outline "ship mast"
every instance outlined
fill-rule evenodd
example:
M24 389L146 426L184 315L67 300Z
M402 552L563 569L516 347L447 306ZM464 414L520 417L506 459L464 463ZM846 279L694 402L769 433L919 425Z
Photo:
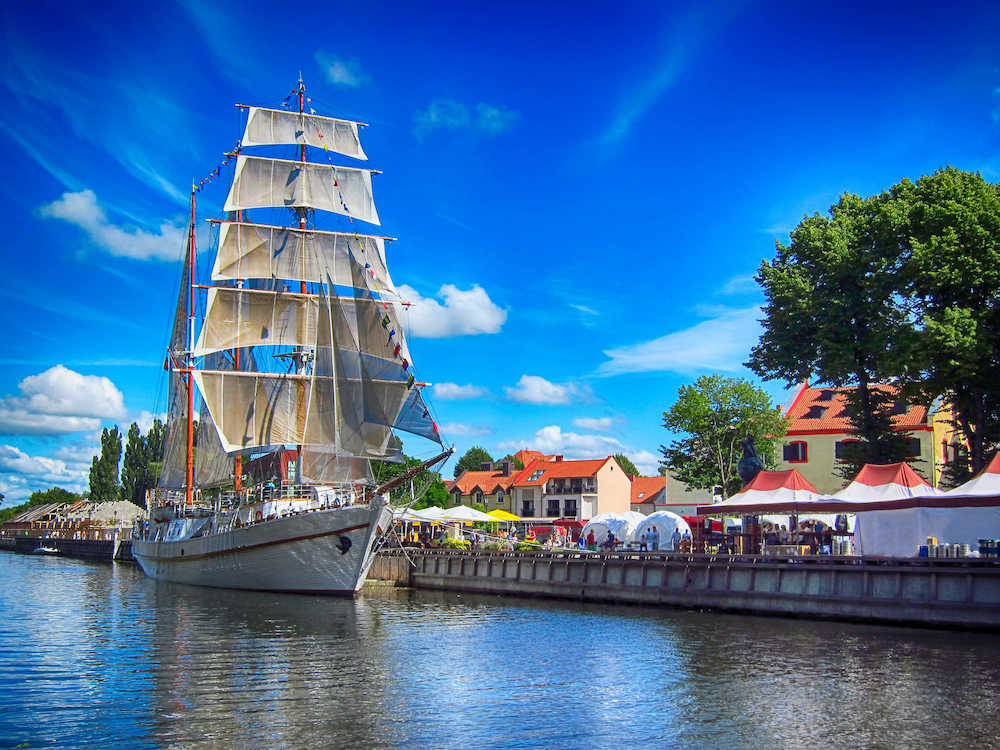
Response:
M193 377L194 325L194 287L195 237L195 190L192 184L191 201L191 219L189 239L189 247L190 257L188 282L189 286L188 305L188 335L186 379L187 400L186 437L186 464L185 469L186 483L186 505L191 506L193 502L193 390L194 386Z

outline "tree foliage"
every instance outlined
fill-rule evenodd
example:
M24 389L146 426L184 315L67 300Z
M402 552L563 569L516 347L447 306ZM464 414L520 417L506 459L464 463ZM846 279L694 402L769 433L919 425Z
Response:
M840 470L852 478L863 463L892 463L908 457L907 438L892 430L891 419L895 398L874 386L891 378L913 354L914 330L904 307L898 304L899 277L904 258L897 243L893 242L893 215L898 209L885 194L867 199L845 193L831 209L829 218L816 214L805 218L792 232L790 246L778 244L774 262L763 261L756 277L766 295L761 341L753 348L747 366L765 379L781 379L790 385L813 376L833 386L857 386L848 396L847 415L857 440Z
M841 472L848 476L864 462L887 463L907 458L907 440L892 429L890 413L895 394L879 395L873 384L892 383L902 398L926 405L939 396L952 406L957 427L968 447L968 464L956 468L964 477L983 469L1000 438L1000 379L994 375L1000 358L1000 188L977 175L948 167L914 182L904 180L877 196L864 198L846 193L826 216L808 216L793 230L789 247L778 243L775 260L762 263L757 276L767 298L763 334L746 365L766 379L781 379L790 384L811 377L834 386L857 386L847 406L853 432L860 440Z
M133 422L128 432L121 473L122 491L122 498L128 500L141 507L145 507L145 494L147 490L156 486L160 470L165 436L165 427L160 420L154 419L152 426L146 434L142 435L137 424Z
M745 380L716 375L699 377L692 385L681 386L677 400L663 418L664 428L685 435L660 449L663 458L661 469L671 469L679 480L696 489L708 489L720 485L726 497L740 489L741 484L736 468L742 455L741 441L749 435L754 438L758 453L766 468L773 468L775 446L787 430L787 423L779 411L773 407L767 393Z
M499 459L494 463L501 464L508 461L512 464L514 470L520 471L524 469L525 467L524 463L513 455L508 453L507 455Z
M627 476L634 477L639 476L640 472L631 460L623 454L614 454L614 457L622 470Z
M457 478L463 471L479 471L482 463L493 463L493 459L485 449L479 446L473 446L462 456L456 464L454 471L454 477Z
M447 507L448 493L439 472L425 469L417 474L412 480L414 495L417 501L412 508L420 509L432 506ZM371 461L372 470L377 484L382 484L403 474L410 469L421 464L422 460L404 455L402 464L375 460ZM390 503L395 506L405 506L411 502L410 481L390 491Z
M90 497L93 502L114 501L119 499L121 495L121 487L119 483L119 464L122 453L122 437L117 425L110 430L106 428L101 433L101 455L93 458L89 476L89 487Z

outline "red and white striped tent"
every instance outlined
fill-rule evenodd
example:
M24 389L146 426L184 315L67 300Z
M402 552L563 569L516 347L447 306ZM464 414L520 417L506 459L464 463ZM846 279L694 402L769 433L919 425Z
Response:
M1000 452L998 452L984 470L976 476L958 487L943 493L946 497L978 497L991 496L1000 497Z
M863 502L869 502L901 499L918 496L940 495L941 491L933 487L908 464L902 462L893 464L881 465L866 464L851 483L846 487L833 495L836 499Z
M824 496L795 469L783 471L762 471L738 493L723 502L698 508L698 515L731 515L785 513L797 513L803 511L818 511L835 512L840 503L828 496Z

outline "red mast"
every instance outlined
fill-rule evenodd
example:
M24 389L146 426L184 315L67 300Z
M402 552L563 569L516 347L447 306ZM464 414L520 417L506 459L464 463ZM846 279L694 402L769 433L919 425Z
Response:
M194 286L195 240L195 189L192 185L191 202L191 220L189 240L190 261L189 265L188 327L188 348L186 385L187 389L187 440L186 463L186 502L188 506L193 505L193 444L194 440L193 429L193 360L191 352L193 351Z

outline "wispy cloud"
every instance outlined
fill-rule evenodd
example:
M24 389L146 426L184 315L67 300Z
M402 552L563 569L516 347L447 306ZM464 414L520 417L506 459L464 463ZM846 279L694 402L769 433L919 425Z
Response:
M717 292L722 295L734 295L759 291L754 274L737 276L730 278Z
M689 68L710 37L727 22L738 7L738 3L726 2L720 3L716 2L709 7L700 5L689 11L680 13L666 28L657 58L642 65L645 77L633 85L623 96L610 122L598 138L599 144L606 149L612 149L621 144L638 122L642 120L649 110L659 102Z
M39 212L42 217L61 219L82 228L95 245L115 256L137 259L177 260L181 255L185 244L186 228L180 223L162 222L158 232L148 232L139 228L124 229L110 223L94 192L88 189L78 192L67 192L59 199L41 207Z
M504 391L508 400L521 403L528 403L542 405L564 405L577 402L592 403L596 400L592 390L588 385L573 383L560 384L551 382L539 376L523 374L515 386L505 386Z
M441 212L435 212L435 215L445 221L467 231L475 231L473 228L464 222L448 214Z
M573 424L578 428L603 432L610 430L615 424L617 420L613 417L602 417L598 418L586 417L578 417L573 420Z
M447 98L436 98L425 108L417 111L413 118L413 133L420 140L433 131L441 129L450 130L464 129L495 136L513 127L520 120L520 114L505 107L481 103L471 107L461 102Z
M760 336L759 306L745 308L720 310L717 317L649 341L604 351L611 360L599 366L596 375L609 376L627 373L667 371L688 375L698 372L713 371L734 372L741 369L741 364L747 357L751 346Z
M314 56L317 64L323 72L330 83L336 86L351 88L360 88L370 83L371 79L362 69L360 61L355 58L347 59L335 56L319 50Z
M434 398L437 400L464 400L481 398L489 395L489 391L485 388L473 385L460 385L448 382L436 383L434 386Z
M426 338L442 338L465 335L492 334L499 332L507 318L507 311L494 304L484 289L477 284L464 291L451 284L441 286L437 296L442 299L443 303L435 299L422 297L415 289L404 284L397 287L400 295L412 304L402 318L410 326L409 335Z
M35 308L56 314L74 320L83 320L99 323L106 323L148 332L145 326L141 325L133 319L126 317L119 317L108 313L105 309L95 308L75 301L68 297L55 297L47 290L39 288L33 289L20 285L17 289L5 288L0 287L0 298L12 299Z
M472 437L489 435L494 433L494 429L485 425L469 425L461 423L445 423L440 426L442 434L450 436Z
M584 305L571 303L568 305L573 309L590 316L597 316L601 313L593 309Z
M4 121L0 120L0 129L12 140L19 145L24 152L55 179L68 189L75 191L83 188L82 183L65 170L55 165L51 159L34 143L23 134Z

